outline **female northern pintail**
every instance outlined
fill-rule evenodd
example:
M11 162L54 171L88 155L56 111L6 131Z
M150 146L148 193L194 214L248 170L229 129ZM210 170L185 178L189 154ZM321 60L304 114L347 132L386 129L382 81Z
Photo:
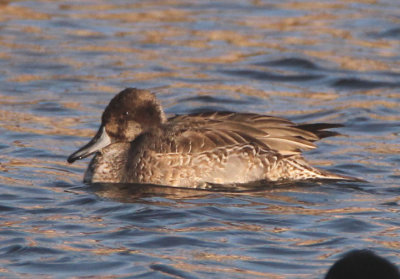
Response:
M118 183L146 183L184 187L203 187L210 184L227 184L246 183L263 180L269 181L319 179L343 179L348 180L352 178L335 174L312 167L302 157L301 150L309 150L316 147L313 142L325 137L338 134L323 129L341 126L333 124L313 124L297 125L286 119L250 113L212 112L175 116L167 119L160 104L152 92L128 87L114 97L104 111L100 128L92 140L69 157L68 162L70 163L96 153L85 173L84 181L91 183L99 182Z

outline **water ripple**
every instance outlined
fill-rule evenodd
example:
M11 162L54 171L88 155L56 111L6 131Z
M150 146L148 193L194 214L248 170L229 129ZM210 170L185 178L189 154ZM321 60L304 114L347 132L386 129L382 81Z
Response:
M337 87L343 89L371 89L383 87L392 88L396 88L400 86L400 83L395 82L373 81L354 78L342 78L344 79L339 79L334 82L332 86Z
M320 79L324 78L324 75L313 74L301 75L303 74L291 75L280 75L273 73L266 72L253 70L224 70L223 73L230 75L238 76L244 78L248 78L260 80L274 81L291 82L296 82L311 81Z
M259 62L255 63L255 65L262 66L267 66L284 67L298 69L306 69L313 70L320 69L320 67L311 61L306 59L299 58L293 57L288 57L290 58L286 58L269 61L263 62Z

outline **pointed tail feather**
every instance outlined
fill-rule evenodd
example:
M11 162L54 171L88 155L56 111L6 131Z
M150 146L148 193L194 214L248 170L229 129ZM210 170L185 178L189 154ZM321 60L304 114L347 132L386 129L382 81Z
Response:
M337 180L349 181L362 182L367 182L367 181L362 179L350 176L343 175L334 173L324 170L322 170L318 169L322 175L320 178L322 179Z
M342 175L333 173L328 171L319 169L311 166L301 157L297 156L295 157L291 156L293 157L288 157L282 160L283 165L282 172L281 176L289 180L299 180L320 179L335 180L352 181L365 182L365 180L349 176Z
M297 128L311 132L318 136L319 138L320 139L328 137L341 135L340 133L333 131L326 131L326 129L337 128L345 126L341 124L325 123L316 123L314 124L306 124L296 125L296 129Z

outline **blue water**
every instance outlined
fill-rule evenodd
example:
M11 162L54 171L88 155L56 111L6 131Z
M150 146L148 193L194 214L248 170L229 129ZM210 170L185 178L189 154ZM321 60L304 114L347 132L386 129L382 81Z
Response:
M399 25L400 4L395 1L325 1L319 2L295 1L99 1L35 1L1 2L0 10L0 277L13 278L322 278L331 264L350 249L368 248L399 265L400 94ZM94 134L99 124L102 111L111 98L125 87L153 88L168 114L193 112L212 109L262 113L285 117L299 123L328 122L345 124L338 131L344 135L322 140L316 149L305 154L312 164L331 171L361 178L367 182L293 183L279 186L267 185L234 191L209 191L140 185L84 185L82 180L88 159L69 165L65 159Z

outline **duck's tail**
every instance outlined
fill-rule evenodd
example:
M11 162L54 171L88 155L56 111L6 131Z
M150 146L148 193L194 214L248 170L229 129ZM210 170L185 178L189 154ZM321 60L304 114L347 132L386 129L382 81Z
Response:
M334 173L324 170L317 169L322 174L320 178L319 176L318 179L322 179L337 180L349 181L360 182L365 182L367 181L356 177L348 176Z
M354 177L337 174L324 170L319 169L311 166L300 156L294 156L296 157L291 156L286 158L281 161L285 166L281 170L285 173L281 175L289 180L306 180L321 179L334 180L351 181L366 182L364 180Z

